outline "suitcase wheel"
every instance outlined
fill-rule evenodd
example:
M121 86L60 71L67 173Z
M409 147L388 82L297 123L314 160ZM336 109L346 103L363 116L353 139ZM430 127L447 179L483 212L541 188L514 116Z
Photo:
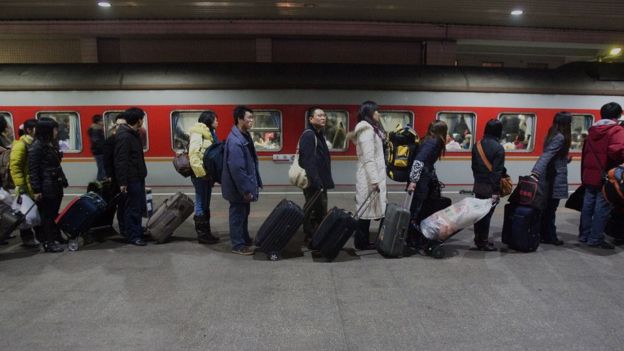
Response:
M426 246L426 254L436 259L441 259L445 257L445 251L441 243L433 243L433 242Z
M277 252L271 252L267 254L267 259L271 261L279 261L281 259L281 255Z
M67 246L68 250L74 252L74 251L78 251L79 247L78 242L76 239L70 239L68 242Z

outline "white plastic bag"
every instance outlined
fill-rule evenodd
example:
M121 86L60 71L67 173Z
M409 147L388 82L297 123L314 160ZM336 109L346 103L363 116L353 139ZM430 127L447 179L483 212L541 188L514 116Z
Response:
M423 235L430 240L435 240L444 241L456 232L472 225L487 215L493 205L492 199L486 199L466 198L447 208L437 212L428 217L420 223L420 228Z
M12 205L13 209L20 212L25 215L24 223L20 227L20 229L28 229L39 225L41 221L37 205L35 203L28 195L23 194L16 197Z
M1 187L0 188L0 201L4 203L9 206L12 206L13 202L14 201L12 196L8 191Z

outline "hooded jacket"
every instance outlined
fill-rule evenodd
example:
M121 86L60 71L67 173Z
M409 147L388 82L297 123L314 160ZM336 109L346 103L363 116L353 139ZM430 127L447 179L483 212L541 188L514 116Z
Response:
M366 121L360 121L355 128L355 139L357 156L356 187L356 210L363 206L368 196L371 192L373 184L377 184L380 190L379 194L371 196L366 206L366 210L361 213L359 218L364 219L379 219L384 217L387 202L386 181L386 168L384 156L384 147L382 138L376 134L372 125Z
M222 176L222 195L227 201L238 203L245 202L244 197L248 192L253 197L252 201L257 201L262 183L259 172L257 155L251 151L253 149L253 141L244 136L237 126L233 126L231 131L227 138L224 150L224 164Z
M540 182L544 181L549 191L549 198L556 199L566 199L568 196L568 185L567 174L568 154L563 154L561 150L565 147L565 137L560 133L556 133L545 147L543 152L531 171L539 176Z
M206 172L203 163L204 152L213 144L218 141L216 139L216 135L203 123L198 122L189 129L190 140L189 145L189 161L195 177L200 178L206 176Z
M583 184L587 186L599 187L602 186L605 172L623 162L624 160L624 128L618 125L615 120L603 119L598 121L589 129L588 136L583 147L581 166L581 179Z
M32 197L33 193L31 185L28 164L28 150L34 141L33 137L27 134L25 134L13 143L10 156L10 165L9 163L11 177L16 188L16 192L24 192Z
M31 148L28 153L28 166L31 186L34 194L42 194L43 198L55 198L63 197L63 188L67 186L67 180L61 166L61 159L58 151L55 146L49 143L44 143L39 140L35 140Z

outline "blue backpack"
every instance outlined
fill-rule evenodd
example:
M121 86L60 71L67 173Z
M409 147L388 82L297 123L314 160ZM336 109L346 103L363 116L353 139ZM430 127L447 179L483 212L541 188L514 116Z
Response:
M211 145L205 152L203 158L203 165L205 170L207 174L214 182L221 183L221 177L223 169L224 156L224 152L225 142L219 142Z

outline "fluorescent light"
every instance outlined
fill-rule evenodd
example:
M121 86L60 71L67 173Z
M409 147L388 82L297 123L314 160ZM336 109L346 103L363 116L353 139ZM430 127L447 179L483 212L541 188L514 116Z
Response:
M514 9L516 10L512 10L510 14L514 16L519 16L524 14L523 10L519 9Z
M106 1L100 1L99 3L98 1L98 6L107 8L111 7L111 3Z
M617 56L621 54L622 52L622 48L618 47L614 48L612 48L609 53L610 56Z

